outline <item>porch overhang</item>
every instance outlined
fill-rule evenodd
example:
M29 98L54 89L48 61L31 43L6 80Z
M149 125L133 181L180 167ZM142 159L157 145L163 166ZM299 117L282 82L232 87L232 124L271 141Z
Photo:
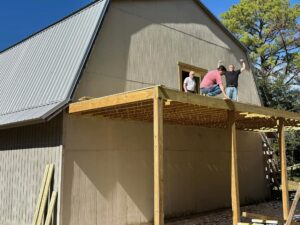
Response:
M153 122L154 170L154 225L164 225L164 169L163 127L164 123L200 126L210 128L224 128L228 130L228 139L230 144L231 160L231 191L232 217L233 225L238 225L241 220L239 196L238 161L236 134L237 129L241 130L259 132L278 132L278 137L281 160L281 175L282 191L283 219L287 221L289 213L289 205L286 161L285 130L295 130L300 129L300 114L253 105L241 103L215 98L192 94L169 89L162 86L156 86L140 90L87 100L70 104L68 113L72 114L90 117L98 117L112 119L131 120L140 121Z
M163 105L164 115L163 117L164 123L171 124L193 125L211 128L226 128L228 124L228 111L234 112L235 117L236 127L239 130L259 132L278 132L279 119L282 120L286 131L291 130L300 130L300 113L296 113L248 104L241 103L232 101L192 94L166 88L162 86L156 86L148 88L99 98L72 103L69 107L69 113L77 115L115 119L142 121L153 122L153 100L156 96L164 101Z

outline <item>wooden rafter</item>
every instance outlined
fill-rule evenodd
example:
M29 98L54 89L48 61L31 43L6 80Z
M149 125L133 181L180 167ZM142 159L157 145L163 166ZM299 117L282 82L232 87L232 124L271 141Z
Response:
M278 118L282 118L287 131L300 129L300 114L296 113L262 107L253 105L234 102L227 100L186 93L159 86L99 98L95 98L70 104L69 109L70 114L89 116L93 116L103 118L144 121L152 123L153 113L153 103L154 93L157 93L158 97L164 101L164 122L172 124L176 124L202 126L209 128L227 128L227 110L235 112L236 125L237 129L258 132L272 132L276 131L278 126L276 122Z

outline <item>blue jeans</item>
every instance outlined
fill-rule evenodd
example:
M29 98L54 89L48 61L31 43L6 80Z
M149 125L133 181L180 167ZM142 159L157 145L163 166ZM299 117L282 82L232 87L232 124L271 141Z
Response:
M219 85L217 84L215 85L214 85L208 88L200 88L201 92L201 93L206 94L209 96L215 96L221 94L219 93L223 93L222 92Z
M237 97L238 91L236 87L227 87L226 90L226 95L232 100L237 101Z

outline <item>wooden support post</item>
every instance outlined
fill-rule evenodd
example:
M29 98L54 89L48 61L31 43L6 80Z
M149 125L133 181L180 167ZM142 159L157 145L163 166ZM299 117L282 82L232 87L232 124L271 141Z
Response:
M154 138L154 225L164 225L164 197L163 190L164 192L163 171L163 115L163 100L157 97L156 94L153 101L153 116Z
M297 191L294 198L291 208L289 212L289 217L288 215L287 221L285 225L291 225L292 223L292 222L296 208L299 201L300 195L300 185L298 185Z
M232 203L233 221L233 225L237 225L240 221L240 211L239 194L238 173L237 151L236 138L236 129L235 116L235 112L233 111L228 111L228 128L231 153L231 199Z
M282 197L283 213L283 217L286 221L287 220L289 212L289 203L288 184L287 170L286 153L285 138L284 127L284 123L283 119L279 119L278 130L278 141L280 150L281 160L281 183Z

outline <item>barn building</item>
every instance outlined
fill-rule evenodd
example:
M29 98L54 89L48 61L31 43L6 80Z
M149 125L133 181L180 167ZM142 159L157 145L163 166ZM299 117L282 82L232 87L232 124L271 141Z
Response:
M151 223L154 219L154 199L153 126L149 121L129 119L125 120L103 117L78 116L70 113L68 107L83 97L87 99L130 93L161 89L182 91L182 81L190 70L195 70L198 83L207 71L215 69L220 58L226 66L230 64L240 65L239 59L246 59L247 70L241 75L239 83L239 102L260 106L260 100L252 72L248 62L246 49L213 15L199 0L98 0L0 53L0 63L0 221L1 225L27 225L31 224L45 165L52 162L55 166L54 188L58 193L56 225L133 225ZM201 127L191 123L192 114L186 124L168 123L164 124L164 196L164 217L169 218L223 208L231 206L231 153L227 130L220 127ZM240 204L248 204L265 200L270 197L269 181L265 177L265 165L260 134L246 131L237 131L239 187Z

